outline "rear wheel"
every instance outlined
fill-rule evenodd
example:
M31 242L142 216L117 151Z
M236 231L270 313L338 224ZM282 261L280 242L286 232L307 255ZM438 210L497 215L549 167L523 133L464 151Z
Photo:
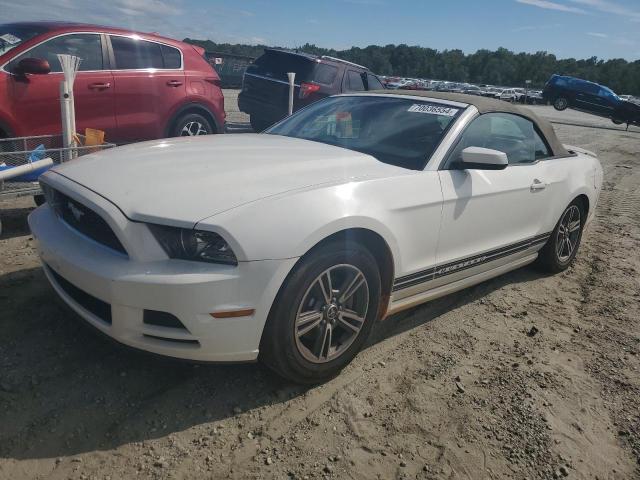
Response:
M260 357L263 362L281 376L297 383L312 384L326 381L340 372L356 355L366 340L378 315L380 295L380 275L375 259L367 249L354 243L335 242L320 248L310 254L297 265L284 284L273 307L264 330L260 347Z
M191 113L179 117L174 126L171 132L171 137L188 136L197 136L215 133L215 130L210 121L202 115L195 113Z
M566 270L573 261L578 251L580 245L586 214L581 202L576 200L566 208L547 242L541 250L536 261L537 265L543 270L552 273L557 273Z
M554 108L559 111L562 111L568 108L568 101L566 98L562 97L558 97L554 102Z

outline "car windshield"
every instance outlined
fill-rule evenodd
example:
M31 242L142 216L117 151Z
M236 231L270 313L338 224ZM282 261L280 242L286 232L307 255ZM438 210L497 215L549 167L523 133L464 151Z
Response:
M439 145L447 130L462 109L457 107L433 102L404 98L362 95L364 96L344 96L332 97L316 103L283 120L266 131L266 134L279 135L315 141L341 147L371 155L381 162L413 170L421 170Z
M18 46L22 43L48 30L47 28L39 25L19 24L0 24L0 55L1 55Z

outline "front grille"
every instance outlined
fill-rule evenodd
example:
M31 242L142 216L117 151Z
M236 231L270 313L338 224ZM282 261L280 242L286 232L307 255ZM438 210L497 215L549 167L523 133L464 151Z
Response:
M51 206L59 217L72 228L93 240L118 252L126 255L127 253L124 247L111 228L103 218L95 212L81 203L73 199L59 191L53 189L49 189L49 196L48 201Z
M72 284L61 276L50 267L46 266L47 270L51 273L57 283L64 292L68 295L77 303L85 309L106 323L111 324L112 320L111 305L91 295Z

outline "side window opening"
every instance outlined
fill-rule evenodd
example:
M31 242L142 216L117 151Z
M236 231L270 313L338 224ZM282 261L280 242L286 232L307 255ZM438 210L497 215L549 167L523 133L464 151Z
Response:
M447 166L461 159L463 150L468 147L481 147L500 151L506 153L510 165L531 163L551 156L548 146L537 130L532 121L514 114L500 113L488 113L476 118L467 128L449 156Z
M176 48L165 45L160 45L163 59L164 69L180 69L182 61L180 51Z
M81 60L79 71L90 71L103 70L102 44L101 39L99 34L69 34L53 38L35 47L16 58L8 65L8 69L12 70L14 66L24 58L40 58L48 61L52 73L57 73L62 72L62 68L56 54L66 54L78 56Z
M349 91L364 91L365 87L363 79L360 73L350 70L347 73L347 85Z
M164 65L162 52L159 44L152 42L126 37L110 36L114 54L116 66L116 70L144 69L153 68L162 69Z

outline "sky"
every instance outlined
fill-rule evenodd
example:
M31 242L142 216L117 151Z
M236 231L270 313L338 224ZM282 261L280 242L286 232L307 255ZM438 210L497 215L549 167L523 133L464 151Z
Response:
M0 18L4 22L38 20L66 20L101 24L158 33L181 40L186 37L233 43L263 44L293 48L308 43L339 50L357 46L396 44L402 43L439 49L460 49L469 54L483 48L494 50L501 46L517 52L547 51L561 58L622 58L633 61L640 59L640 0L314 0L33 0L0 0Z

